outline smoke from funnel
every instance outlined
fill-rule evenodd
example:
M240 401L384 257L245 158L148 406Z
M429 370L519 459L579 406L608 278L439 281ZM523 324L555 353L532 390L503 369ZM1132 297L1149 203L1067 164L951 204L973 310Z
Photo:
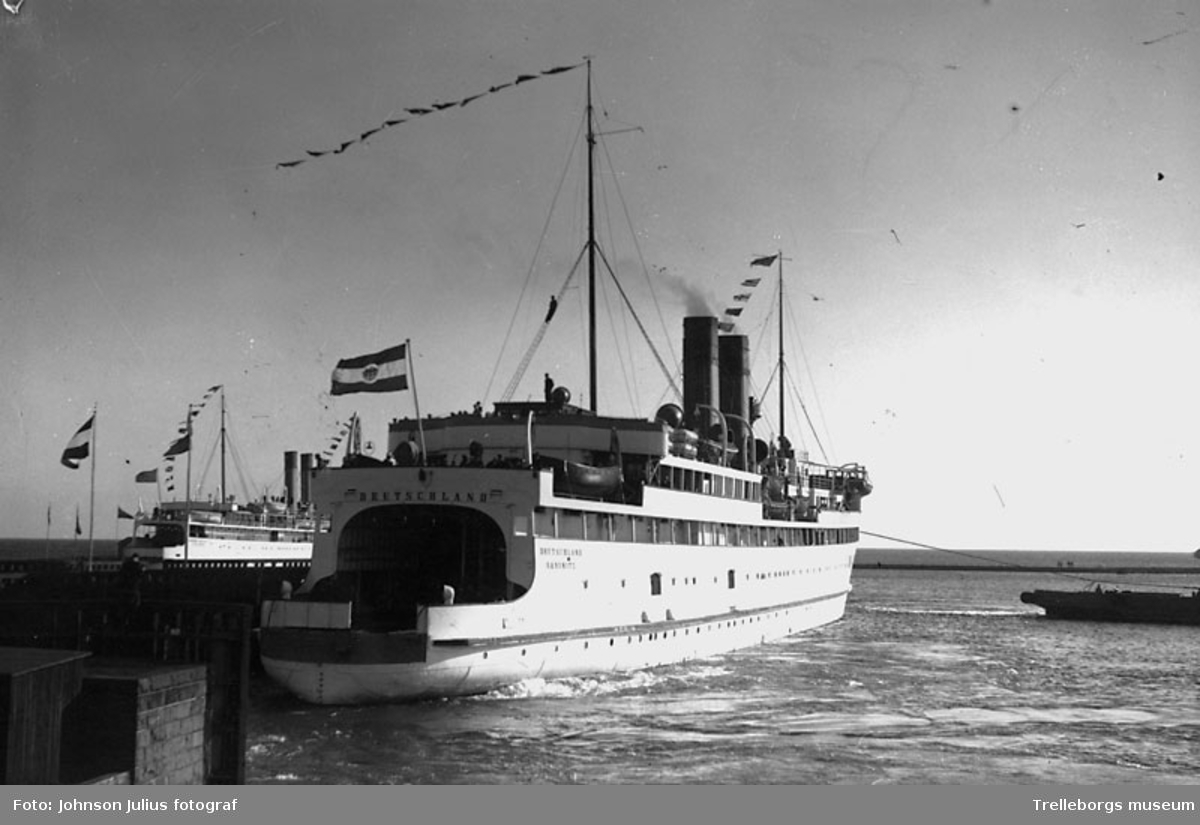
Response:
M712 316L717 315L712 308L716 304L702 289L682 276L673 273L663 268L659 268L656 279L656 283L666 288L668 292L682 300L685 306L685 316Z

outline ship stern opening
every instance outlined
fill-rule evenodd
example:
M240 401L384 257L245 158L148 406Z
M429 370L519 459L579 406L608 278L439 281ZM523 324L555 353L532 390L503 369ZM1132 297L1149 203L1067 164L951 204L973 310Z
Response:
M317 601L352 601L354 629L391 631L415 629L419 608L430 605L495 603L515 599L525 590L507 578L507 548L504 533L494 520L479 510L459 506L397 504L372 508L353 516L339 536L337 573L315 584L310 598Z

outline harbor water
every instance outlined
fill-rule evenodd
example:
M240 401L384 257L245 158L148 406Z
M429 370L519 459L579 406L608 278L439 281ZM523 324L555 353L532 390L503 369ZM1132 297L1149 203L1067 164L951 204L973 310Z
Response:
M514 783L659 784L1195 784L1200 773L1200 684L1200 628L1050 621L1018 598L1023 589L1077 589L1099 581L1116 587L1200 586L1200 565L1187 554L1171 554L1174 565L1196 565L1197 574L1122 572L1122 565L1163 564L1164 555L1080 554L1065 570L1032 572L1022 565L1047 563L1048 554L987 554L1012 564L1004 570L873 569L864 550L844 620L809 634L717 657L639 673L521 684L486 696L385 706L316 708L294 699L259 678L252 687L247 782L271 784ZM1111 572L1086 573L1088 562L1098 560Z

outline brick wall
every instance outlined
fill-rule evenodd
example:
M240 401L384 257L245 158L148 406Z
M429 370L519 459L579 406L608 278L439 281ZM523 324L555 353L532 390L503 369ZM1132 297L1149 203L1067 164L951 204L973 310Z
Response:
M151 665L144 663L99 662L86 668L81 693L64 714L62 781L67 782L87 782L110 773L128 772L131 784L203 784L207 778L205 729L207 676L205 665Z

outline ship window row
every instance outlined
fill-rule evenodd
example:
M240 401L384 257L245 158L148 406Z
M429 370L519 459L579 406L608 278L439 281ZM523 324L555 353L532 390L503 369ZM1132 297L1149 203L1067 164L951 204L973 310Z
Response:
M705 471L679 467L666 467L660 466L652 483L660 488L681 491L692 492L719 497L750 501L760 501L761 482L730 477Z
M239 541L286 541L301 542L310 540L310 534L297 530L259 530L232 528L225 526L203 525L192 524L190 528L190 536Z
M754 578L759 581L788 577L796 575L812 575L835 569L834 566L812 568L781 570L754 573ZM657 596L663 595L664 577L661 572L650 573L650 595ZM727 569L725 579L725 586L729 589L737 589L738 573L736 569ZM684 586L697 584L697 578L682 577L682 582ZM669 579L672 587L677 586L678 578L673 576ZM743 573L743 581L750 581L751 573ZM721 580L717 577L713 577L713 584L718 584ZM626 580L622 580L623 588Z
M595 541L631 542L709 546L814 546L851 543L858 541L858 527L831 528L779 525L751 525L588 512L542 508L534 512L534 532L538 537L577 539Z

